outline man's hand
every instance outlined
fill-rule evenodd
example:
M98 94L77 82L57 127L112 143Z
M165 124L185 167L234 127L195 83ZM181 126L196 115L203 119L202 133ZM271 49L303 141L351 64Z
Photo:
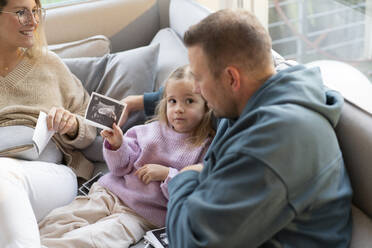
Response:
M122 144L123 140L123 133L121 129L114 122L113 127L113 131L109 130L102 130L100 134L102 137L108 141L110 145L112 150L116 150L119 149Z
M157 164L145 164L135 172L135 175L137 175L139 179L145 183L146 184L150 183L152 181L164 181L167 177L169 172L169 168L165 166Z
M203 168L203 164L201 162L200 164L196 164L184 167L180 172L191 170L198 171L196 172L201 172Z
M61 134L61 135L66 134L70 136L71 137L75 137L77 133L78 129L78 122L76 116L72 113L65 109L60 107L56 108L57 107L53 107L48 113L47 120L47 124L48 130L53 130Z
M144 108L144 102L143 95L131 95L133 96L128 96L120 101L127 104L124 114L120 121L119 125L120 127L124 125L128 118L130 113L136 111L145 109Z

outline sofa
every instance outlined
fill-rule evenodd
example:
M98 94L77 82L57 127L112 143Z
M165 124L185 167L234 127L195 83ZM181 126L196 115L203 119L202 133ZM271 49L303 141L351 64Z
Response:
M83 83L89 92L96 91L110 96L119 99L131 94L140 94L146 91L157 90L163 83L168 74L177 67L188 62L186 49L182 42L183 35L189 26L197 22L208 15L210 11L192 0L95 0L47 8L46 31L47 38L51 49L62 57L70 69ZM363 248L372 247L372 150L372 112L357 106L353 101L346 98L340 121L336 128L336 131L354 192L352 213L353 219L352 248ZM96 141L83 151L86 157L95 163L95 173L107 170L101 151L101 140L98 136ZM124 130L133 125L144 121L144 114L139 112L132 115ZM333 72L334 76L326 80L329 85L347 96L345 89L338 89L337 82L340 76ZM276 62L286 66L291 65L274 52ZM321 70L326 72L330 66L321 64ZM144 247L143 240L134 247ZM318 66L315 62L312 66Z

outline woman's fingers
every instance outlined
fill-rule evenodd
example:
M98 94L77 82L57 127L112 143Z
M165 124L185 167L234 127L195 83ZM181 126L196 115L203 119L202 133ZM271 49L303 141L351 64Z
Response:
M61 121L59 127L60 131L59 132L60 134L64 134L68 132L74 128L75 120L76 117L74 115L70 115L65 118L64 116Z
M54 106L53 109L52 107L48 113L47 120L47 124L48 130L51 130L49 131L53 130L53 126L54 118L56 112L56 108Z
M60 125L63 118L64 112L62 109L57 109L55 113L53 124L53 127L55 131L59 131L60 129Z
M49 130L54 130L62 134L64 134L74 128L75 128L76 120L76 116L63 108L60 108L52 107L48 114L47 121L47 126Z

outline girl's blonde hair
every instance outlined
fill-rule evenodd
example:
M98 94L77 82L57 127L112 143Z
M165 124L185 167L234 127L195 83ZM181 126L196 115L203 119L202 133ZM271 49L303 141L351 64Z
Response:
M155 110L155 114L154 118L150 120L150 122L156 120L163 123L169 125L167 117L167 102L166 95L167 87L171 82L181 80L194 82L194 78L192 74L188 65L185 65L178 68L172 72L166 80L161 100L159 102ZM205 113L200 123L194 130L191 136L188 140L192 146L199 146L203 144L205 140L209 137L213 137L215 133L213 126L212 115L212 111L208 107L205 101Z

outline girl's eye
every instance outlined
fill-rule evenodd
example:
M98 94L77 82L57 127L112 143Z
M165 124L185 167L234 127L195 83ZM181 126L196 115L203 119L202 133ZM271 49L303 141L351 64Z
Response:
M190 99L186 99L186 103L189 104L193 103L195 101L193 99L189 98Z
M176 100L174 99L168 99L168 103L176 103Z

